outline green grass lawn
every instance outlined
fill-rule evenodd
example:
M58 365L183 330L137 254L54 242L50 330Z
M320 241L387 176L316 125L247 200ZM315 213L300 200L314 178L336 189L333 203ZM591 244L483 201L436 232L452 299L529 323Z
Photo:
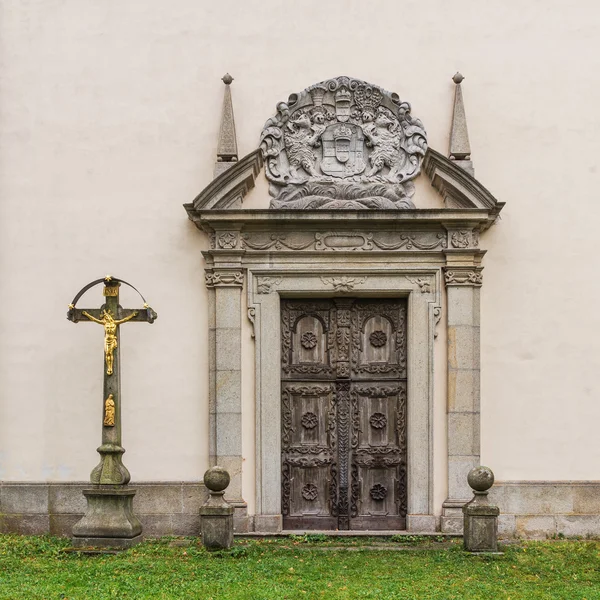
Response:
M149 541L118 555L84 555L63 552L70 544L70 540L47 537L24 537L0 535L0 599L127 599L131 598L225 600L334 599L509 599L513 600L540 599L591 600L600 598L600 543L596 541L561 541L520 543L505 546L503 556L475 556L463 552L459 541L425 540L412 537L388 540L336 538L325 541L316 536L269 540L237 540L233 551L209 554L194 539Z

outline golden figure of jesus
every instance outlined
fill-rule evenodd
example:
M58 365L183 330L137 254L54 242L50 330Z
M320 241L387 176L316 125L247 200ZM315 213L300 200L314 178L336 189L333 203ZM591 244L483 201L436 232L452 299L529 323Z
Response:
M115 320L110 312L111 311L104 310L101 319L97 319L85 311L81 311L88 319L104 326L105 336L105 342L104 347L107 370L107 375L113 375L114 351L118 345L116 333L117 329L117 326L134 318L138 314L136 310L128 316L120 320Z
M115 404L113 394L110 394L108 398L106 399L105 404L105 417L103 422L104 426L111 426L111 427L115 425Z

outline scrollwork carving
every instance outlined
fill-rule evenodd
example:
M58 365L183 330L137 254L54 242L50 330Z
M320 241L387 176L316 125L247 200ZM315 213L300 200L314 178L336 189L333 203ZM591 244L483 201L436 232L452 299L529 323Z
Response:
M241 270L237 271L207 271L205 273L205 283L208 288L221 287L239 287L243 286L244 279L244 275Z
M453 285L482 286L482 275L481 271L475 270L447 270L445 273L445 281L446 285Z
M251 323L252 330L251 335L252 338L255 338L255 328L256 308L254 307L248 307L247 311L247 315L248 319Z
M434 338L438 338L438 326L440 322L442 314L442 307L437 305L433 307L434 327Z

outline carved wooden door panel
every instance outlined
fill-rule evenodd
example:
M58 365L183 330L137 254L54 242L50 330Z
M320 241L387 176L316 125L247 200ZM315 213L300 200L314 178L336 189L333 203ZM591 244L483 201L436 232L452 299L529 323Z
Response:
M282 510L285 529L404 529L406 513L406 300L369 300L340 298L333 300L301 301L282 300Z

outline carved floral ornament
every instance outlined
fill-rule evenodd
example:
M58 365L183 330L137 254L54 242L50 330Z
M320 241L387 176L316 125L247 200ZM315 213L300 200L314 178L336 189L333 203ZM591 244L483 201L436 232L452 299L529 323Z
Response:
M400 101L398 95L360 80L347 77L338 77L314 85L278 104L276 115L267 121L261 134L260 145L266 165L266 176L270 183L271 208L330 209L402 209L413 208L414 185L411 180L418 175L427 147L426 133L420 120L412 117L410 103Z

